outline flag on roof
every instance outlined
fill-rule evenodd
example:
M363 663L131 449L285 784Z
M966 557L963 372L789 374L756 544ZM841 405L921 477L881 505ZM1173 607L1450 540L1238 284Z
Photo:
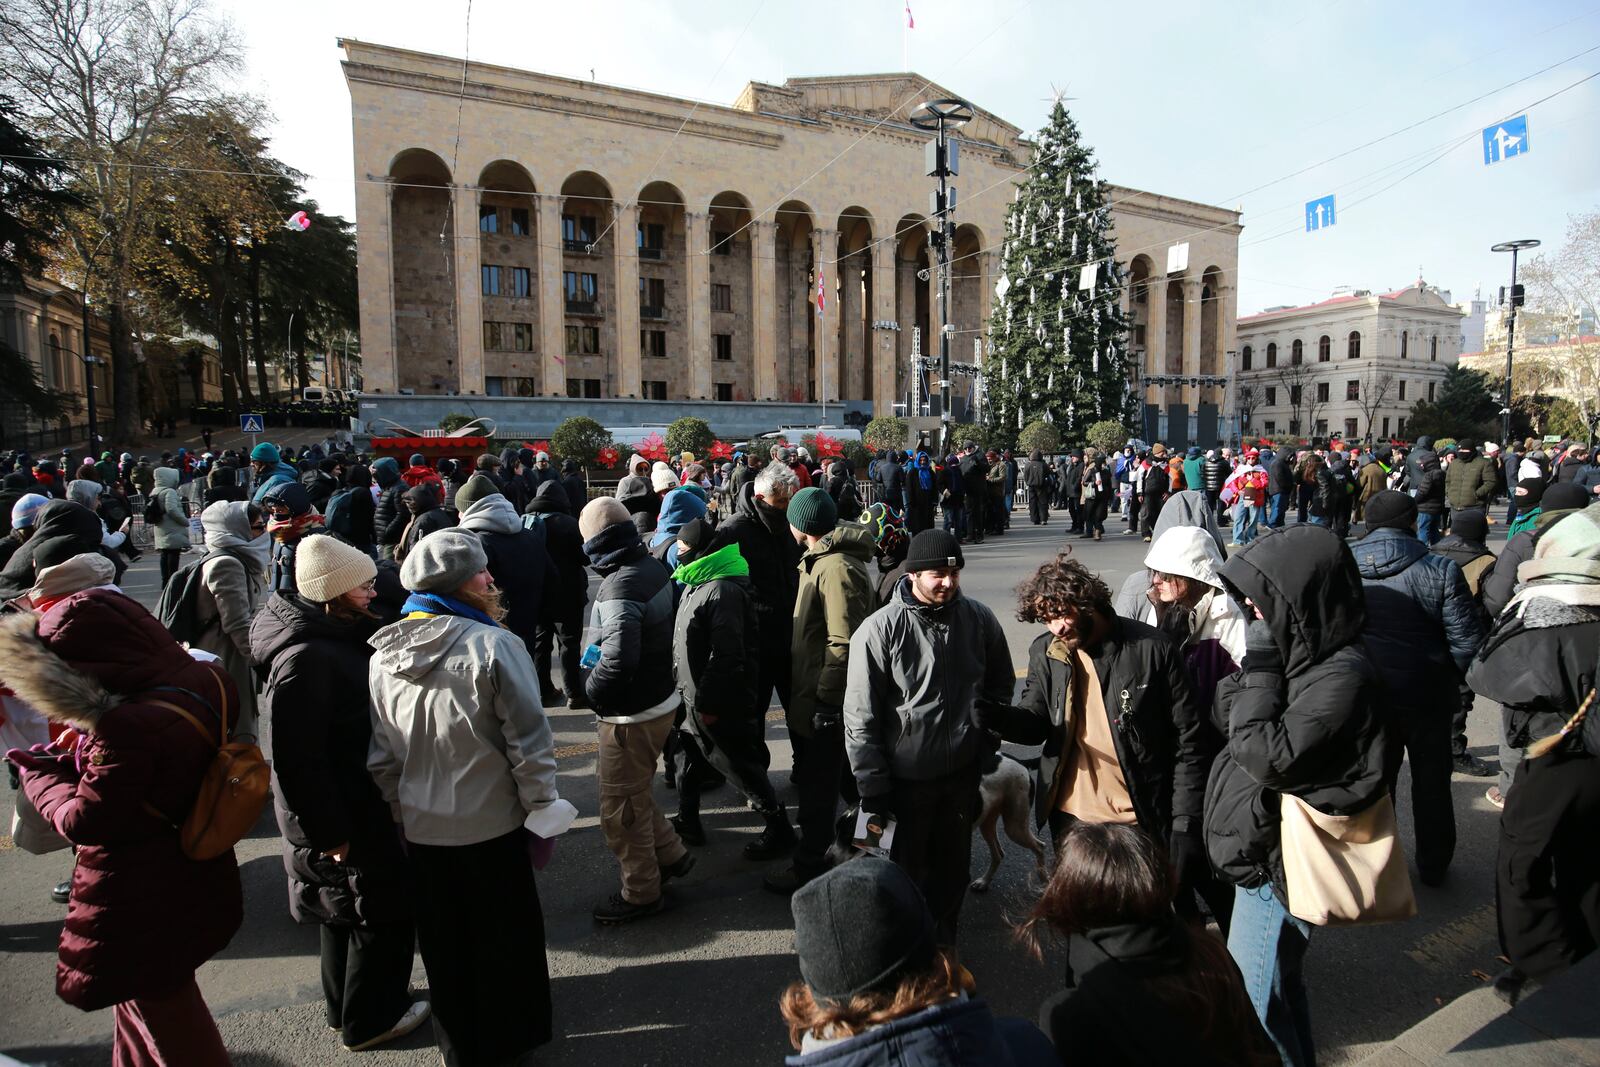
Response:
M915 27L914 19L909 4L909 0L906 0L905 9L907 20L907 29L914 29Z
M825 280L823 271L819 266L817 277L817 313L819 317L823 317L825 313L826 302L825 293Z

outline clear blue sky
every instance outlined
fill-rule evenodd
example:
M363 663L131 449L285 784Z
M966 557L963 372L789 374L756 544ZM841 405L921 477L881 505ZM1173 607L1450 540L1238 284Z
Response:
M1600 4L1546 0L1517 4L1274 0L1252 3L911 0L910 68L1031 132L1044 119L1054 87L1061 88L1110 182L1242 209L1239 313L1323 298L1334 285L1394 289L1423 275L1463 299L1481 282L1487 295L1506 279L1507 259L1487 251L1496 241L1531 236L1559 245L1569 214L1600 209L1600 77L1531 110L1529 155L1486 167L1476 131L1600 68L1600 49L1498 92L1492 91L1600 44ZM902 69L904 0L609 0L600 19L594 5L473 0L469 50L475 60L583 77L728 104L748 80ZM339 67L338 35L459 56L466 41L466 0L218 1L250 46L243 87L263 96L277 117L275 151L311 176L310 191L329 211L353 214L348 97ZM1303 233L1303 202L1331 192L1339 197L1338 225L1314 234ZM1462 103L1467 105L1368 148L1325 161ZM1247 190L1320 164L1254 193ZM1433 162L1452 140L1467 140Z

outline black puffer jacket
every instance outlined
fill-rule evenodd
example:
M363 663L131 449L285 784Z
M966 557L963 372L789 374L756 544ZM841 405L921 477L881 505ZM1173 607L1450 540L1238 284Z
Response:
M568 504L569 513L576 518L588 501L588 488L587 483L581 473L574 472L561 475L557 482L561 487ZM550 484L546 482L538 487L542 489L544 484Z
M1220 491L1229 473L1228 463L1219 455L1209 453L1202 461L1202 487L1208 493Z
M525 509L524 525L530 525L526 516L538 516L537 522L545 532L545 546L555 566L557 581L546 591L555 605L566 605L568 612L575 606L581 610L587 600L588 559L583 550L583 540L576 520L569 512L569 501L559 481L545 481Z
M1501 703L1504 738L1521 749L1534 741L1557 733L1597 682L1596 649L1600 647L1600 609L1562 604L1549 598L1533 598L1519 612L1509 612L1498 621L1468 673L1466 680L1475 693ZM1591 710L1582 732L1582 743L1591 755L1600 757L1600 720Z
M375 503L373 519L376 543L385 546L394 546L399 543L409 515L403 503L403 495L408 487L399 474L394 459L384 458L373 465L371 473L380 490Z
M546 591L557 585L558 576L546 546L545 530L524 528L521 518L508 500L500 494L492 494L473 503L462 517L459 526L476 534L485 551L488 569L502 594L508 610L502 625L522 639L531 657L535 649L538 624L551 616L545 604Z
M792 619L799 583L798 564L803 551L793 538L785 514L754 499L754 482L740 487L733 517L718 527L713 550L736 543L749 568L749 579L755 599L760 629L761 664L781 692L787 692Z
M115 580L119 582L126 566L119 554L102 547L103 527L98 514L77 503L64 500L51 500L37 512L33 535L14 549L0 571L0 600L9 600L20 596L35 585L37 569L67 561L73 555L97 552L111 561L115 570Z
M593 625L600 652L599 662L581 675L589 704L601 718L633 715L659 705L675 692L672 662L674 588L665 566L650 556L632 523L619 522L607 526L583 544L585 553L602 579L596 594Z
M757 636L759 632L754 599L746 577L729 576L685 587L677 610L673 644L673 666L678 685L688 710L704 723L711 724L722 718L749 719L759 670Z
M1270 531L1230 557L1219 573L1232 596L1251 599L1261 610L1282 658L1282 667L1251 664L1219 683L1215 707L1216 722L1229 741L1213 765L1204 804L1207 847L1215 871L1227 880L1252 889L1271 881L1283 892L1279 826L1279 792L1290 792L1325 814L1352 814L1364 810L1384 792L1385 735L1375 709L1378 678L1361 640L1366 612L1359 571L1346 547L1329 529L1308 525Z
M369 639L378 621L340 622L297 594L273 594L251 625L252 656L264 680L261 711L269 724L276 814L283 836L290 911L297 922L342 925L382 923L405 919L410 915L405 867L391 813L366 767L371 734L368 681ZM348 843L347 863L339 864L321 853Z
M1142 830L1164 843L1173 829L1198 832L1207 770L1215 753L1205 749L1198 705L1179 648L1159 630L1140 622L1112 615L1105 639L1088 653L1100 681L1117 756ZM1035 814L1042 827L1048 819L1062 757L1075 732L1071 702L1073 665L1063 652L1051 650L1055 639L1046 631L1030 647L1028 673L1018 705L1031 715L1002 728L1003 739L1020 744L1043 744L1034 793Z
M1430 452L1417 464L1419 473L1413 483L1415 500L1418 512L1424 514L1441 515L1445 508L1445 476L1436 455Z

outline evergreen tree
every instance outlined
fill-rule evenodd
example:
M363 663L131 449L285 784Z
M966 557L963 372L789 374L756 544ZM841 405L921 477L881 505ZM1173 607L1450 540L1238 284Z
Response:
M989 332L991 346L984 362L984 415L991 427L1015 430L1040 417L1057 425L1065 442L1082 442L1090 426L1106 418L1133 425L1137 407L1128 382L1125 318L1118 307L1124 277L1115 260L1105 183L1096 177L1093 155L1059 99L1037 137L1035 163L1008 211L1003 255Z

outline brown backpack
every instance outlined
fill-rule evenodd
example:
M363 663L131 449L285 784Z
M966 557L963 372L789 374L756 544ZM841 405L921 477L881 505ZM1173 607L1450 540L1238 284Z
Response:
M181 826L147 803L144 808L177 828L183 853L193 860L210 860L227 852L250 832L258 821L270 792L270 766L255 743L228 741L228 697L220 669L211 668L218 687L222 742L203 778L193 806ZM193 726L211 744L214 736L192 713L177 705L160 699L145 699L141 702L169 709Z

